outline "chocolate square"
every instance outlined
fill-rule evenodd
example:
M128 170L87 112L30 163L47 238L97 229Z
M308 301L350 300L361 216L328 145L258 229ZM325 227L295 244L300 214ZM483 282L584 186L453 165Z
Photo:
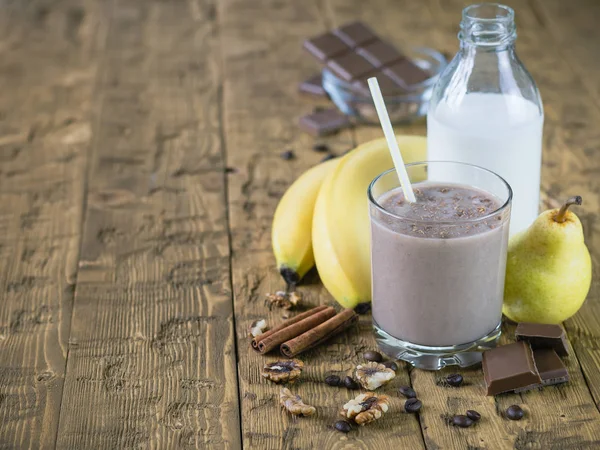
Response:
M377 40L357 49L357 53L367 59L370 63L379 68L404 59L404 56L392 45L386 42L379 40Z
M377 72L363 77L353 83L354 87L360 90L365 96L370 96L370 90L368 86L368 78L374 76L377 78L379 86L383 95L386 96L400 95L406 92L406 90L385 74L382 72Z
M484 352L482 363L484 378L487 388L487 395L494 395L506 392L519 392L537 387L543 383L535 366L532 349L527 342L520 341L518 342L498 347Z
M430 74L416 65L411 61L407 59L404 59L390 66L383 71L396 82L404 87L408 87L422 82L426 80L430 77Z
M350 53L328 61L328 66L336 75L346 81L350 81L356 79L374 71L375 67L367 60L361 56L355 53Z
M373 40L377 39L377 36L368 26L361 22L354 22L343 26L333 31L336 35L346 43L349 47L357 47L365 44Z
M569 374L563 362L554 350L550 349L539 349L533 351L534 355L535 364L542 381L543 385L551 385L563 383L569 381Z
M306 40L303 45L305 49L318 59L323 62L336 56L349 51L348 46L338 37L333 34L328 32L314 38Z
M530 343L531 347L535 350L545 348L553 349L559 356L568 356L568 346L566 340L566 336L564 331L560 325L552 324L546 324L528 323L524 322L518 324L515 333L516 340L524 340Z
M322 85L322 76L320 73L312 76L303 82L298 85L298 90L302 93L308 94L321 97L325 97L328 95Z
M350 123L347 117L336 109L332 108L306 115L300 118L299 123L299 127L304 131L315 136L321 136L334 133L344 128L348 127Z

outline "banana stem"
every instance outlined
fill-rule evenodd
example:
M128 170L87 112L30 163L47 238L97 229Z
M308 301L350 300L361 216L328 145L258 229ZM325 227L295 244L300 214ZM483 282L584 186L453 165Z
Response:
M287 267L280 267L280 273L286 283L287 287L286 288L286 292L292 292L295 290L296 284L301 280L297 272Z
M566 213L568 209L571 205L582 205L582 196L575 196L568 199L563 205L558 212L554 218L554 222L563 223L566 219Z

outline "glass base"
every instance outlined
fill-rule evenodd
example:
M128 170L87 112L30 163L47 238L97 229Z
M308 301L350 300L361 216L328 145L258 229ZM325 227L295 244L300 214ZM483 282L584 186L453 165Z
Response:
M455 346L433 347L414 344L396 338L388 334L373 321L374 329L378 346L389 357L405 361L417 368L428 370L439 370L447 366L455 365L466 367L480 363L482 359L482 352L495 347L501 334L501 323L487 335L473 342Z

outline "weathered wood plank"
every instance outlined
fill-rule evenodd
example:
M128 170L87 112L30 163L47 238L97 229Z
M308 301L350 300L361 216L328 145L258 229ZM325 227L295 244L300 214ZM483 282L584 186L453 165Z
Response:
M91 133L91 97L96 69L97 52L103 31L94 3L87 1L0 2L0 183L0 448L54 448L61 403L82 218L86 163Z
M351 373L366 349L374 348L369 315L363 318L358 327L332 340L329 344L301 356L307 366L301 380L291 388L317 409L317 417L294 419L281 412L278 402L279 388L260 378L260 369L266 362L276 360L274 356L262 357L248 348L247 328L253 320L264 316L272 326L281 320L282 310L269 311L263 302L265 294L282 288L282 281L276 271L270 243L271 220L279 197L297 176L323 156L310 150L316 140L300 132L296 125L297 117L312 109L312 104L299 97L296 84L318 67L301 49L302 39L320 32L330 26L322 15L324 6L300 1L282 3L272 0L250 3L239 0L221 1L219 15L223 41L225 84L225 131L229 165L239 168L240 173L230 176L228 186L233 255L232 263L239 358L240 393L244 447L249 448L332 448L387 448L393 444L415 449L422 448L422 441L416 417L406 414L390 414L372 425L346 436L334 430L331 425L339 419L338 409L357 393L341 388L331 388L324 383L325 376L332 373L344 376ZM314 277L301 289L310 305L333 302ZM324 140L339 153L353 146L352 134L345 132ZM409 382L406 374L401 374L387 390L393 395L392 408L399 411L403 403L394 392L398 385ZM299 157L294 161L282 161L278 154L288 148L293 148Z
M430 408L425 408L421 417L426 441L431 448L442 447L458 448L473 447L502 448L526 448L538 442L543 449L554 445L592 448L600 443L600 418L585 383L579 362L586 373L594 369L572 354L567 361L572 380L568 385L517 395L505 395L490 399L485 397L480 370L464 371L468 385L460 389L438 387L442 376L457 370L451 369L434 374L413 370L412 375L413 384ZM571 167L572 162L583 163L584 152L567 148L564 138L572 132L566 112L577 105L586 104L590 107L589 99L577 79L568 68L557 63L556 53L543 51L539 42L548 42L549 37L546 30L540 29L531 10L522 2L508 2L516 8L519 36L517 45L519 54L533 74L540 87L545 104L546 116L543 187L554 198L572 195L571 185L578 177ZM457 47L456 35L461 8L468 2L456 1L429 1L430 23L421 23L421 29L435 28L439 31L433 35L436 48L451 53L455 52ZM443 416L464 412L468 408L478 409L486 419L478 426L468 430L458 430L444 425ZM502 411L512 403L522 404L529 414L527 420L516 424L501 418ZM512 338L513 329L506 326L503 341ZM413 15L414 21L428 16L428 10ZM594 307L593 291L586 308ZM577 355L590 355L587 351L577 351ZM576 318L586 317L585 308ZM587 223L588 237L594 231ZM590 197L592 205L598 204Z
M556 95L558 101L564 102L565 107L560 116L565 132L565 146L570 159L575 164L563 165L564 170L551 178L556 184L554 191L564 197L576 192L584 197L584 205L576 212L582 220L586 234L586 242L592 255L594 271L592 288L584 309L572 319L565 323L570 339L576 351L597 406L600 410L600 135L597 124L600 119L600 62L597 51L597 44L600 40L598 21L600 17L600 3L592 1L582 0L576 5L552 0L531 2L536 18L548 32L550 39L557 43L561 51L557 56L562 62L561 67L573 73L575 95L572 99L573 90L567 89Z
M600 4L593 0L577 0L576 4L554 0L529 0L530 5L538 22L549 34L554 42L558 44L559 53L555 56L568 63L569 68L579 75L583 84L588 90L597 106L600 106L600 61L598 57L596 48L600 33L597 25L600 18Z
M110 25L95 100L98 106L90 168L87 205L69 345L69 354L57 448L238 448L240 444L229 260L229 249L220 118L220 89L219 43L213 1L114 1L106 18Z
M465 387L450 392L441 386L440 378L451 371L433 374L416 370L411 371L412 381L426 405L420 421L428 448L526 448L538 441L547 446L558 444L579 447L592 447L598 443L598 416L584 382L577 358L571 357L568 361L573 380L569 385L516 396L500 396L496 400L485 397L480 370L465 371L467 382ZM262 192L267 193L280 166L287 164L273 161L264 163L273 169L267 173L255 164L251 164L241 181L231 179L230 198L235 254L233 265L236 290L236 307L240 324L247 315L247 323L263 314L259 312L261 295L280 286L278 277L269 266L273 264L268 239L268 229L275 202L260 203L260 213L250 214L257 203L267 198ZM374 24L385 34L407 43L430 45L445 51L455 52L457 46L456 33L462 5L433 3L421 5L416 2L389 3L384 1L370 3L331 1L319 7L323 15L318 19L327 26L337 25L360 16ZM238 337L241 359L240 369L243 404L242 417L250 417L252 422L243 424L246 442L257 447L272 446L308 447L320 429L300 420L291 425L266 423L270 418L279 417L274 406L276 389L259 386L258 372L261 362L252 354L244 354L245 328L238 326ZM244 165L253 160L234 149L249 142L257 142L261 150L270 145L274 152L281 150L281 142L264 142L254 133L252 116L260 113L262 121L269 102L262 97L268 95L235 76L251 67L265 67L265 61L236 60L230 64L226 54L225 71L236 79L226 85L226 126L230 159L236 165L239 161ZM556 139L567 134L555 117L547 119L549 131L546 136L546 164L552 171L556 158L568 172L572 155L565 154L563 141ZM445 417L469 408L479 409L486 418L479 426L469 430L457 430L446 425ZM318 405L324 394L314 395L311 383L323 377L323 357L316 352L306 357L320 368L310 374L310 381L299 386L298 391ZM530 419L516 424L501 418L502 409L513 403L521 403L530 413ZM241 118L228 116L229 95L237 101L248 91L253 100L241 108L253 108ZM266 48L271 30L252 30L244 36L243 42L252 42L256 53ZM521 56L535 60L538 49L531 30L528 34L521 32L522 40L527 43L525 53L520 46ZM365 428L352 445L371 444L378 441L380 429ZM359 128L355 134L357 142L380 136L380 131L376 128ZM270 83L276 86L278 80L287 81L283 86L291 96L298 76L286 73ZM365 348L374 345L367 324L361 327L360 341ZM425 130L422 122L401 128L397 131L421 133ZM419 432L403 423L402 427L408 434L400 440L404 445ZM557 95L553 95L549 114L564 106ZM286 104L286 113L280 115L294 117L294 101L292 97ZM298 25L297 41L313 32ZM557 192L551 177L546 177L545 183L551 195ZM237 127L242 121L248 131L229 133L230 127ZM322 295L317 287L310 286L311 301ZM379 11L402 11L402 15L382 17ZM256 13L261 17L280 17L269 11L263 10ZM278 49L286 45L283 31L278 37ZM569 73L562 73L556 82L560 84L569 79ZM357 358L349 360L343 372L347 374ZM273 72L277 67L278 53L269 52L274 59ZM398 437L385 429L390 444ZM247 232L248 220L258 229ZM285 47L284 54L293 54L294 49ZM230 38L231 32L225 26L226 37ZM274 120L269 114L268 119L271 126ZM306 436L305 428L310 430L310 437ZM327 408L321 416L329 416ZM240 22L226 23L233 27ZM382 420L380 427L388 427ZM527 9L528 18L534 17ZM513 331L507 329L506 337Z

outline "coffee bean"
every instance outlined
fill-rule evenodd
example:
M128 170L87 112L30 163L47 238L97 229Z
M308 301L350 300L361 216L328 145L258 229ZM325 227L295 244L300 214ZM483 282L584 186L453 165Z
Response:
M383 359L382 355L379 352L375 351L368 351L363 353L363 357L368 361L377 362L381 362Z
M318 143L314 145L313 146L313 150L317 152L328 152L329 150L329 146L326 144L322 143Z
M405 397L410 399L415 397L416 399L417 395L413 388L409 386L402 386L399 388L399 392Z
M352 390L356 390L360 387L358 383L351 377L350 376L346 376L343 383L345 387Z
M452 419L452 425L464 428L470 427L474 423L472 419L471 419L465 415L455 415Z
M334 426L336 430L341 432L343 433L347 433L351 431L352 429L350 423L344 420L340 420L336 422L335 422Z
M388 368L392 369L393 371L397 371L398 369L398 365L393 361L387 361L383 362L383 365Z
M511 420L519 420L524 417L524 412L523 410L520 406L516 405L512 405L507 408L506 413L506 417Z
M463 379L462 375L458 374L451 374L446 377L446 381L450 386L457 387L461 385L463 381Z
M466 412L466 416L475 422L479 421L481 419L481 415L477 411L471 410L467 410Z
M295 158L295 155L293 150L289 150L282 152L280 155L281 158L285 160L291 160Z
M329 160L333 159L337 156L334 154L330 153L326 155L321 159L321 162L325 162Z
M354 309L355 312L360 315L368 313L371 309L371 304L370 302L366 302L364 303L359 303Z
M339 376L335 375L330 375L325 378L326 385L327 384L331 386L339 386L341 382L341 380Z
M419 400L415 398L409 398L405 403L404 407L406 412L409 413L416 413L420 410L422 406L422 402Z

